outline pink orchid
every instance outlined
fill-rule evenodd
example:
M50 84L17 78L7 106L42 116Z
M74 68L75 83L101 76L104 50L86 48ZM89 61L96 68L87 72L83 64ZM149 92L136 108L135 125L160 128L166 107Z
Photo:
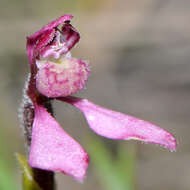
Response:
M31 71L29 82L27 89L27 94L34 106L34 118L32 128L32 136L29 157L29 163L31 167L38 168L50 171L59 171L74 177L77 181L83 181L87 170L89 160L88 155L84 149L71 137L66 133L56 121L53 116L44 106L44 100L47 99L51 100L56 99L69 103L80 110L84 115L91 129L96 133L100 135L111 139L126 140L134 139L149 143L158 144L171 150L175 150L177 145L174 136L165 130L160 128L153 124L134 117L104 108L84 99L74 97L70 96L83 88L88 78L89 72L88 64L84 61L80 59L72 58L70 51L73 46L79 41L80 35L70 23L71 15L63 15L42 28L37 32L27 38L27 53L29 60ZM62 24L62 27L58 27Z

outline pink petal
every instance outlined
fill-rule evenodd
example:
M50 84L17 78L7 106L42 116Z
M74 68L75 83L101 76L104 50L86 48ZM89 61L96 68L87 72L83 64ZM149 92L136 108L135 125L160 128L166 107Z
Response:
M44 60L40 61L40 60L36 63L41 66L36 76L36 86L39 92L44 95L48 97L56 97L67 96L75 93L84 88L85 85L87 81L89 74L88 64L84 61L80 60L81 59L69 58L64 56L60 58L58 63L55 61L49 61ZM40 65L45 65L43 66Z
M53 39L55 35L55 33L56 33L54 28L45 32L39 37L38 41L35 46L35 48L36 56L41 50L41 49L48 45L48 43L50 43Z
M34 51L36 44L37 41L40 36L48 31L50 31L54 28L63 23L71 20L72 19L72 15L67 14L62 16L57 19L53 20L53 21L46 25L38 31L36 32L32 35L27 37L27 54L29 61L31 67L34 62L35 62Z
M68 51L69 50L78 42L80 38L80 34L78 32L71 24L65 23L62 28L62 33L65 39L66 45L68 47Z
M128 140L133 139L142 141L148 143L158 144L171 150L175 150L177 146L176 140L175 140L174 136L165 130L160 128L152 123L127 115L114 111L106 109L95 104L85 99L81 99L73 97L64 97L59 100L61 100L71 104L83 112L91 129L100 135L111 139Z
M35 107L35 117L33 125L32 139L29 157L29 163L31 167L38 168L46 170L55 171L59 171L74 177L78 181L82 182L85 177L88 164L88 156L84 149L72 138L65 132L55 120L46 110L44 107L37 105Z
M53 33L53 29L52 28L52 32L49 30L42 35L41 35L36 48L35 48L37 53L38 52L41 58L47 58L52 57L56 59L58 59L62 56L61 55L68 53L70 49L72 49L79 40L80 39L80 35L76 29L70 24L68 23L64 23L62 27L61 31L59 30ZM49 39L50 43L49 44L43 43L46 42L47 40L47 43ZM45 45L44 46L44 48L41 47L41 44ZM41 38L41 43L39 43L40 41Z

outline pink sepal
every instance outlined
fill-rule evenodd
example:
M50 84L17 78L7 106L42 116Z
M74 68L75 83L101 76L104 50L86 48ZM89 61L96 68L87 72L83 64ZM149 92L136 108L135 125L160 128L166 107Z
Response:
M64 15L60 17L59 18L54 20L48 24L46 25L38 31L34 33L34 34L27 37L27 53L30 65L32 66L32 65L35 61L34 51L36 44L37 41L42 34L47 33L47 31L52 31L53 29L54 28L63 23L71 20L73 16L68 14L69 15Z
M35 116L33 126L32 135L32 139L29 157L29 164L31 167L38 168L46 170L62 172L66 174L74 177L77 181L82 182L85 177L89 159L87 154L83 148L72 138L65 132L55 120L46 110L43 106L35 105Z
M66 14L52 21L48 24L46 25L38 31L36 32L32 35L27 37L27 39L34 40L36 39L45 32L52 29L65 22L70 21L73 17L73 16L69 14Z
M173 135L168 132L149 122L127 115L114 111L101 107L87 100L74 97L64 97L59 99L71 104L83 112L90 127L93 131L102 136L113 139L124 140L131 140L129 139L139 140L148 143L158 144L171 150L175 150L177 146L176 140Z

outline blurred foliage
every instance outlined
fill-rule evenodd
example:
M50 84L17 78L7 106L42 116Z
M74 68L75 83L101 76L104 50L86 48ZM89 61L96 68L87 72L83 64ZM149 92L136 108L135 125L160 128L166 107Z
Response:
M97 1L91 0L57 0L51 1L43 0L39 1L35 0L31 1L27 0L19 0L15 1L11 0L4 1L6 0L2 0L1 4L4 8L0 13L1 18L5 17L7 18L8 17L13 18L12 15L16 16L16 18L19 17L23 17L24 15L24 18L28 17L28 18L32 17L45 16L52 14L70 13L74 13L77 11L95 12L98 8L101 8L104 3L109 0L95 0ZM7 14L8 10L12 14ZM53 10L50 14L50 9L51 11L53 8Z
M22 86L24 85L24 81L23 79L24 75L26 77L28 76L24 73L27 73L29 69L27 64L28 62L26 54L14 51L10 51L0 56L1 61L6 64L0 64L0 73L4 80L0 82L0 85L2 85L3 92L9 94L14 94L18 96L16 97L20 97L21 92L17 89L21 89L21 84ZM17 102L14 98L14 102L18 104L19 102L20 104L20 99L17 100ZM6 75L3 74L6 73Z
M32 168L28 165L27 160L25 157L25 156L22 155L17 153L16 156L19 163L23 172L23 190L41 190L41 189L37 183L35 181L33 177L33 175Z
M111 149L97 137L92 137L88 142L88 151L90 152L91 158L92 161L101 184L105 190L134 190L135 188L135 172L134 174L135 168L135 149L133 145L129 144L127 146L123 143L118 145L117 150L117 155L113 155L113 153Z
M17 190L15 181L14 180L12 173L7 164L8 163L4 161L6 160L0 160L0 189L3 190Z
M13 171L13 157L11 157L10 152L12 152L12 148L13 148L11 144L8 140L11 139L11 135L9 130L8 132L9 127L13 126L11 121L8 119L7 118L8 113L3 101L0 101L1 108L0 109L0 121L1 125L0 130L0 137L1 141L0 146L0 156L1 154L0 161L0 190L16 190L18 189L17 186L15 179L15 174ZM8 139L6 138L9 137Z

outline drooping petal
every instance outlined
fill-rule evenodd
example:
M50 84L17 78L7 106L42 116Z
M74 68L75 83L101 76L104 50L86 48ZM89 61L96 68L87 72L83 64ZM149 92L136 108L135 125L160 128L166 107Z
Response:
M88 156L84 149L72 138L65 132L55 120L46 110L44 107L37 105L35 107L35 115L32 134L32 139L29 157L29 164L31 167L38 168L46 170L62 172L66 174L74 177L78 181L82 182L85 176L88 165Z
M128 140L133 139L142 141L148 143L158 144L171 150L175 150L177 146L176 140L175 140L174 136L165 130L149 122L124 114L104 108L93 103L87 100L74 97L64 97L58 99L71 104L83 112L90 127L93 131L102 136L113 139L124 140Z

